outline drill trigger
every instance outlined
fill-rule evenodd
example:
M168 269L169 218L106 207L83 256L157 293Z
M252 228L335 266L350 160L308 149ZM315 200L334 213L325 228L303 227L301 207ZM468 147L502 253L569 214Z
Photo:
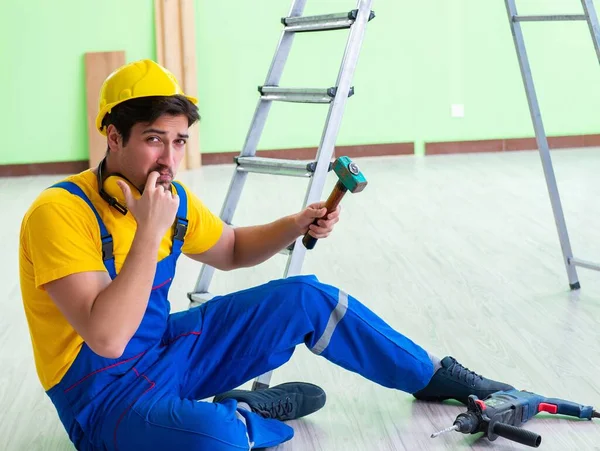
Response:
M538 412L546 412L552 414L556 414L558 410L558 406L554 404L544 403L540 403L538 407Z

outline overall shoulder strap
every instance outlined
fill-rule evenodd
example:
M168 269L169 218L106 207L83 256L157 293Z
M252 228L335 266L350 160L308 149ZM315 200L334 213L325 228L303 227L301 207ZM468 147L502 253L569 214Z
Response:
M78 185L72 182L61 182L50 186L52 187L64 189L70 193L79 197L85 201L91 209L97 220L99 226L101 238L101 249L103 262L112 280L117 276L116 271L113 250L113 238L108 232L96 209L85 193L83 191Z
M177 193L180 199L179 205L176 217L175 228L173 239L173 244L172 253L181 254L181 250L187 230L188 225L187 212L187 195L185 190L180 183L173 181L172 184L176 187Z

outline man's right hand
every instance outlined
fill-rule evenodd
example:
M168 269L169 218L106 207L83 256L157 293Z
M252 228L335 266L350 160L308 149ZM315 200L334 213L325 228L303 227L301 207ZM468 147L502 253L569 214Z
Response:
M154 171L149 174L142 196L138 199L134 199L129 186L121 180L116 182L121 189L125 197L127 207L134 217L138 225L138 230L144 233L148 233L160 240L166 232L173 224L179 205L180 198L162 185L157 185L156 182L160 174Z

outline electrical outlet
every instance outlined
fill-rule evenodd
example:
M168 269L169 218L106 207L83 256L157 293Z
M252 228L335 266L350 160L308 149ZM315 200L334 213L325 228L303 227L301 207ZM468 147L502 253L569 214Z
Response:
M451 117L457 117L461 118L464 117L464 104L452 104L451 107Z

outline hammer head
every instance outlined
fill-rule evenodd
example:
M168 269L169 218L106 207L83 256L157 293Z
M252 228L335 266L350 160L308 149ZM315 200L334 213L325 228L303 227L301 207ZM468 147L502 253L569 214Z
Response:
M363 190L367 186L367 181L356 164L349 158L345 156L343 156L336 159L333 165L333 171L337 174L339 181L346 189L352 193L357 193Z

